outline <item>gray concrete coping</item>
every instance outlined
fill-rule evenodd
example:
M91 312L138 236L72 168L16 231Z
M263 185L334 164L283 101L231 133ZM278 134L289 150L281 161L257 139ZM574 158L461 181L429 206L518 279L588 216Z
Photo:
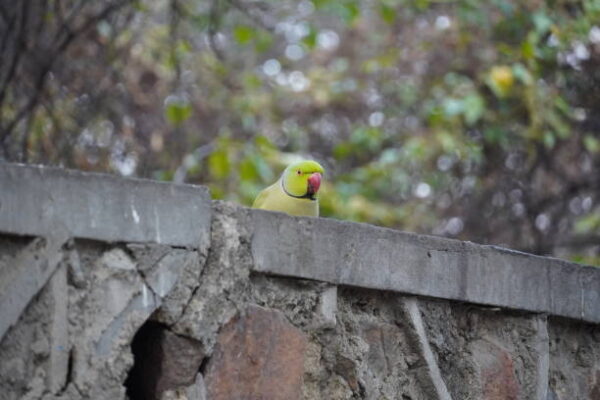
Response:
M179 185L140 179L129 179L103 174L91 173L48 167L0 163L0 232L19 235L48 236L59 227L67 230L72 237L117 242L153 242L177 247L198 248L207 248L210 240L211 203L208 188L191 185Z
M436 237L414 234L362 224L319 218L295 218L272 212L253 210L254 228L252 250L256 271L278 275L324 281L337 284L413 294L554 315L600 324L600 268L579 265L552 258L536 256L501 248Z

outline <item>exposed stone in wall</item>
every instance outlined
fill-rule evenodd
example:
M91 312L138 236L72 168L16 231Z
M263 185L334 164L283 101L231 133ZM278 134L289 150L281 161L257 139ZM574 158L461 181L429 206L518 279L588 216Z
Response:
M300 399L304 366L304 355L307 339L303 333L288 322L281 312L250 305L241 316L234 319L224 326L218 336L217 346L207 367L206 380L208 397L215 400L242 399L254 399L293 400Z

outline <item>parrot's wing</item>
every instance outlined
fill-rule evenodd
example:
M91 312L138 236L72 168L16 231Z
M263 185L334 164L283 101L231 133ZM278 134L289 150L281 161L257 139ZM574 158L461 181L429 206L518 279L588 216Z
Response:
M251 206L254 208L262 208L269 194L269 190L270 186L260 192L254 201L253 205Z

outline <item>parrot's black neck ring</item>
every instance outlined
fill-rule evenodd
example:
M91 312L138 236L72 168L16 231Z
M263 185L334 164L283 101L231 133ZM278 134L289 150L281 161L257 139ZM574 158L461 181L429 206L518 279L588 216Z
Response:
M294 195L288 192L285 187L283 180L282 179L281 184L282 188L285 193L289 196L294 198L303 199L308 199L312 201L316 201L316 199L315 194L309 194L308 192L304 195L300 196Z

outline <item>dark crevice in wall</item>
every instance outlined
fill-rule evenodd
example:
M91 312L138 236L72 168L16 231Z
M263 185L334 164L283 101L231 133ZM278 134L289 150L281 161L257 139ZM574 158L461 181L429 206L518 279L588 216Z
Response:
M125 382L125 386L127 390L127 394L130 400L153 400L158 399L158 393L156 393L156 381L161 372L162 362L162 356L159 350L158 352L161 333L167 327L154 321L146 321L139 329L135 335L131 345L132 352L134 357L134 364Z
M203 375L204 376L206 375L208 364L210 360L210 357L205 357L201 363L198 369L197 373L199 373Z
M358 392L359 398L364 399L366 399L366 389L364 385L361 381L362 380L358 380Z
M66 380L64 386L61 391L62 393L68 387L69 383L73 381L74 375L74 368L75 350L73 347L69 352Z

